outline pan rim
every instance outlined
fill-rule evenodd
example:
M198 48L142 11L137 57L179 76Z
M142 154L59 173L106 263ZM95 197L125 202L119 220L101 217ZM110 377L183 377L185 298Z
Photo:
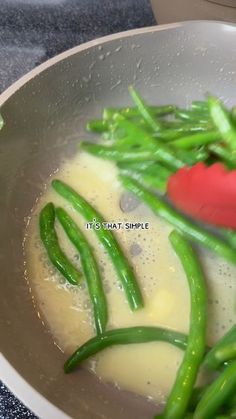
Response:
M152 32L157 32L167 30L174 29L178 27L183 27L191 25L194 26L198 26L204 24L218 26L227 26L233 28L236 32L236 23L213 20L187 20L189 21L175 22L171 23L140 28L119 32L101 37L95 39L81 44L71 48L47 60L34 68L21 77L0 94L0 108L4 105L6 101L24 85L41 73L45 70L51 67L61 61L69 57L79 53L87 50L95 46L101 45L117 39L122 39L134 36L135 35L144 34Z

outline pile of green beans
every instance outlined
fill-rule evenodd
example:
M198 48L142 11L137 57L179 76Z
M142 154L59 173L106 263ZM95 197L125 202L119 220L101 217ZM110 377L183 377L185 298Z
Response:
M131 309L136 310L143 306L143 301L142 294L133 271L133 270L123 252L114 235L111 231L104 228L100 228L94 230L98 238L110 257L116 270L125 292ZM95 219L102 227L105 221L101 214L97 210L72 188L60 180L54 179L52 185L56 192L69 202L86 220L87 222L91 222Z
M199 262L190 242L195 242L208 248L231 263L236 264L236 232L219 228L213 233L203 225L199 225L174 209L163 196L166 191L169 176L185 165L191 166L200 161L210 164L217 161L223 163L230 169L236 169L236 114L235 107L228 111L220 100L212 96L203 101L199 100L193 101L188 109L181 109L171 104L156 106L147 104L137 91L131 86L129 91L135 107L104 108L102 119L92 120L87 123L87 130L100 135L101 144L86 142L79 144L81 149L98 157L115 161L119 172L119 178L124 188L148 205L154 213L172 225L176 230L172 231L169 238L173 248L181 263L189 285L191 307L189 332L187 336L179 332L158 327L139 326L119 329L107 330L108 318L108 307L100 271L92 249L86 237L67 212L62 208L54 208L52 203L47 204L40 213L40 234L50 260L71 284L78 286L81 280L81 273L70 261L60 248L54 221L58 220L70 240L79 252L82 272L86 280L88 290L93 307L96 335L77 349L64 364L65 374L75 370L88 358L114 345L137 344L160 341L174 345L184 352L183 359L177 373L175 381L162 414L154 417L168 419L197 419L232 418L236 416L236 324L213 347L208 349L206 339L207 315L207 301L206 282ZM115 237L111 231L100 228L95 231L100 242L104 247L112 261L122 285L130 307L133 311L143 307L142 293L129 263ZM88 222L95 220L102 226L105 221L100 213L76 191L62 181L54 179L52 183L54 190L60 195ZM200 369L204 369L209 375L211 382L207 387L196 388L196 381Z
M158 162L174 171L185 165L192 165L199 161L203 161L207 164L217 161L221 161L230 169L236 168L236 154L235 150L236 140L235 107L230 110L226 109L224 105L218 98L210 96L205 100L193 101L188 109L181 109L174 105L151 106L147 104L134 87L130 86L129 91L135 107L113 108L104 108L102 119L89 121L86 128L90 131L102 135L102 144L90 144L82 142L81 148L94 155L129 165L130 162L139 163L147 160L152 161L154 166ZM152 180L143 177L142 183L164 193L166 189L162 182L153 184ZM137 178L137 171L130 170L130 176ZM182 152L187 149L187 153Z
M106 108L103 113L103 119L89 122L87 128L95 133L101 133L100 125L104 126L102 144L97 144L82 142L80 146L83 150L98 157L115 161L123 181L124 186L144 200L158 215L163 217L184 232L190 240L197 241L231 262L236 263L234 240L234 235L221 228L216 228L214 233L209 233L206 225L199 226L169 206L164 202L147 195L152 192L158 195L165 195L169 176L185 165L191 166L200 161L208 165L220 161L231 170L236 168L236 139L235 106L229 111L219 99L213 96L209 96L204 100L194 100L188 109L181 109L174 105L151 106L147 104L134 87L130 86L129 91L135 107L115 108ZM139 191L135 191L135 184L138 185ZM141 192L140 187L147 188Z

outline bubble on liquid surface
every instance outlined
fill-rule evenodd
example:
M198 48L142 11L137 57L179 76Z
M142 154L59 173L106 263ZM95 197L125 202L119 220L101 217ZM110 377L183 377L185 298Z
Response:
M125 192L121 194L119 205L120 203L120 209L125 213L131 212L137 208L140 204L140 200L128 192Z

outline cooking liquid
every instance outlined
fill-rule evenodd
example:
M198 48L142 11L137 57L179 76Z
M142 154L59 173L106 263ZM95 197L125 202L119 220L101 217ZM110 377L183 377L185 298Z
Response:
M190 298L187 280L179 261L168 240L168 235L173 228L154 215L142 202L131 212L123 212L120 207L120 198L124 192L118 180L116 166L112 163L96 158L85 153L80 153L73 159L64 164L55 177L69 184L101 212L107 222L149 223L149 229L122 229L113 231L133 267L142 291L145 303L144 308L135 312L131 312L121 285L110 259L99 242L93 229L87 229L85 219L72 208L70 204L58 195L49 184L44 194L39 199L32 214L27 230L25 246L26 257L27 277L40 312L50 329L56 343L68 355L95 334L91 307L85 281L78 288L67 284L62 276L51 266L44 248L40 240L38 222L40 209L48 202L52 202L57 206L63 206L78 224L93 247L95 255L100 267L109 307L109 318L108 329L141 325L162 327L188 333L190 309ZM121 388L143 395L160 403L164 402L170 391L183 356L183 351L166 343L152 343L124 345L106 349L88 361L84 365L95 372L100 378ZM210 252L200 250L200 256L206 276L209 302L208 307L208 344L212 344L224 334L236 320L234 308L236 268ZM78 252L69 242L61 227L56 224L59 239L62 247L69 257L80 267ZM199 381L204 380L200 373Z

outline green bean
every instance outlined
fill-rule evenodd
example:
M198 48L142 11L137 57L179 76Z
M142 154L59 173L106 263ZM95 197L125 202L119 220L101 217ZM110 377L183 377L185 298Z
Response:
M233 263L236 264L236 255L235 250L230 247L227 243L213 234L205 230L190 220L186 218L180 213L174 209L166 202L144 188L136 181L128 177L120 176L121 181L125 188L145 202L152 210L155 213L182 232L190 239L201 244L217 253L220 256Z
M206 132L194 134L188 136L184 136L172 142L171 145L182 149L189 149L200 146L208 144L217 142L222 140L221 136L218 132L212 131L210 132Z
M220 157L230 170L236 168L236 157L228 150L224 147L218 144L210 144L208 147L209 151L210 151L218 157Z
M193 134L192 133L192 131L188 130L182 130L174 128L170 128L168 129L163 129L159 132L157 132L153 133L153 137L160 141L164 141L168 143L183 137L184 136Z
M73 265L64 253L60 247L57 234L54 226L55 222L55 209L53 203L49 203L41 210L39 220L40 229L40 233L41 239L46 249L49 258L52 263L62 274L65 278L69 282L73 285L77 285L80 283L81 275L80 271Z
M235 123L236 121L236 106L233 106L231 110L231 114L233 122Z
M195 387L192 392L190 400L188 407L188 408L190 411L194 411L196 407L197 403L198 404L206 390L206 387Z
M172 231L169 237L171 243L175 251L179 258L185 272L187 278L190 291L191 303L190 326L187 346L184 357L176 376L175 382L167 402L164 412L164 418L182 419L187 410L202 359L205 351L207 307L207 303L205 281L202 270L198 261L190 244L186 241L184 237L176 231Z
M236 325L234 325L213 347L207 354L205 357L203 364L206 367L210 369L216 369L220 366L221 362L220 363L216 356L217 351L222 349L230 344L232 344L236 342Z
M153 138L143 129L136 125L131 121L127 120L121 115L117 114L114 118L115 122L113 128L113 136L119 141L117 146L121 151L128 152L128 146L141 146L143 152L146 152L149 148L156 152L157 148L159 150L158 154L163 156L163 145L161 145ZM165 151L169 151L169 153L172 153L172 161L173 159L173 153L179 160L183 160L183 164L193 165L197 162L206 160L209 156L205 150L198 150L193 152L181 150L173 151L167 148L168 146L164 145ZM95 149L91 143L88 147Z
M105 331L108 319L108 312L107 303L98 266L91 247L86 238L77 225L64 209L60 208L56 208L56 215L67 235L78 251L80 255L81 264L85 276L90 297L93 307L95 325L97 334L99 334Z
M234 393L230 398L226 400L226 405L227 407L232 409L233 408L236 406L236 393Z
M205 122L207 121L202 122L189 120L189 121L184 120L168 119L162 119L162 125L163 129L174 129L179 130L184 132L187 131L209 130L211 130L215 127L211 121Z
M105 349L114 345L121 345L143 343L157 341L167 342L183 350L186 348L187 342L187 336L181 333L157 327L137 326L134 327L110 330L92 338L76 350L66 362L64 366L65 373L68 373L72 371L81 363L90 357Z
M185 165L191 166L199 162L207 160L209 156L208 152L203 148L201 148L197 150L191 150L179 149L175 149L175 156L184 162Z
M173 162L176 158L182 162L182 166L187 165L191 166L200 161L205 161L208 157L207 151L202 149L198 150L190 151L172 149L167 145L162 144L128 120L119 120L120 124L122 124L122 135L116 145L112 147L105 145L102 146L95 144L81 142L80 146L93 154L110 159L119 160L119 153L122 153L121 161L127 158L127 153L131 151L137 151L139 154L144 153L152 152L151 154L160 161L168 163L170 167L176 170L177 166L170 166L170 157ZM125 133L125 127L127 131L127 134Z
M179 119L193 122L193 121L201 123L209 123L209 116L204 113L190 110L181 109L177 109L175 112L175 114L176 118L180 118Z
M202 398L206 391L208 387L209 386L204 386L206 387L198 387L194 388L191 397L190 402L188 408L190 411L194 411L196 407ZM225 402L222 410L225 412L228 412L229 410L234 408L235 405L236 407L236 394L234 394L227 398Z
M230 415L227 417L232 418L236 418L236 405L233 407L232 407L228 413Z
M4 121L1 114L0 115L0 131L2 129L4 125Z
M118 108L104 108L103 114L103 118L106 120L111 120L115 114L119 113L127 118L131 118L136 117L140 115L140 110L136 107L126 107L120 108L116 107ZM176 109L176 105L161 105L159 106L148 106L149 111L154 115L159 116L163 116L174 113Z
M129 86L129 92L140 113L149 126L155 131L159 131L161 127L161 125L154 117L152 113L142 98L133 86Z
M108 131L109 129L109 125L107 121L101 120L92 120L88 121L86 126L87 130L92 132L99 133L103 133Z
M133 171L124 169L121 171L121 175L126 175L138 181L146 187L157 188L159 192L164 193L166 192L167 184L167 178L166 180L162 179L156 175L156 176L153 175L146 172Z
M132 170L137 171L144 172L149 168L157 164L152 161L134 162L119 162L118 160L117 164L117 167L122 170Z
M205 419L214 418L216 414L219 409L226 401L236 390L236 361L232 361L223 371L216 379L207 389L199 403L196 408L193 418L196 419Z
M223 233L223 237L225 237L225 238L234 249L236 250L236 232L233 230L227 229L223 229L223 228L219 230Z
M206 101L196 100L192 102L191 107L194 110L200 111L204 112L209 113L208 105Z
M165 128L165 126L163 126L163 128L160 132L156 132L152 134L155 138L162 140L169 141L173 141L184 136L189 136L198 133L206 133L212 130L211 126L206 124L202 125L198 124L199 125L193 124L188 124L184 123L186 124L179 126L181 127L173 127Z
M140 309L143 305L143 300L141 292L133 271L121 249L115 237L110 230L105 230L103 227L95 230L96 235L97 234L98 238L106 250L110 257L125 291L130 307L133 310ZM74 190L63 182L55 179L52 183L53 188L73 206L88 222L92 222L94 218L102 227L105 221L100 213L94 208L81 196Z
M152 162L147 164L143 163L118 163L117 167L118 166L121 170L121 174L130 176L138 181L145 186L153 188L157 188L161 192L166 192L167 183L169 176L174 172L159 164Z
M154 163L154 164L146 169L146 173L151 175L153 176L157 176L164 180L167 180L169 176L171 176L173 173L173 171L162 165L158 163Z
M167 146L156 144L156 148L154 151L152 148L144 149L129 149L125 151L121 148L117 147L108 147L95 144L87 143L80 143L80 147L85 151L96 156L116 161L128 162L151 161L159 161L168 165L171 169L176 170L184 166L186 164L182 160L176 157L172 151Z
M233 359L236 358L236 340L235 342L216 350L215 355L216 360L220 363L220 364Z
M115 114L117 115L114 115L114 120L112 128L113 132L113 137L117 140L122 139L124 143L137 144L142 144L146 142L147 141L152 144L155 143L155 142L148 131L143 127L139 126L132 121L131 121L127 119L123 116L119 114Z
M209 95L208 100L208 104L211 117L216 127L219 131L221 135L227 143L232 152L234 152L236 147L236 128L233 123L231 119L230 113L226 109L223 104L219 99Z
M153 176L158 176L160 179L165 180L172 174L173 174L173 171L172 171L166 167L158 163L150 162L137 162L139 163L133 162L129 163L121 162L117 162L117 167L122 170L138 171L139 172L146 173Z

